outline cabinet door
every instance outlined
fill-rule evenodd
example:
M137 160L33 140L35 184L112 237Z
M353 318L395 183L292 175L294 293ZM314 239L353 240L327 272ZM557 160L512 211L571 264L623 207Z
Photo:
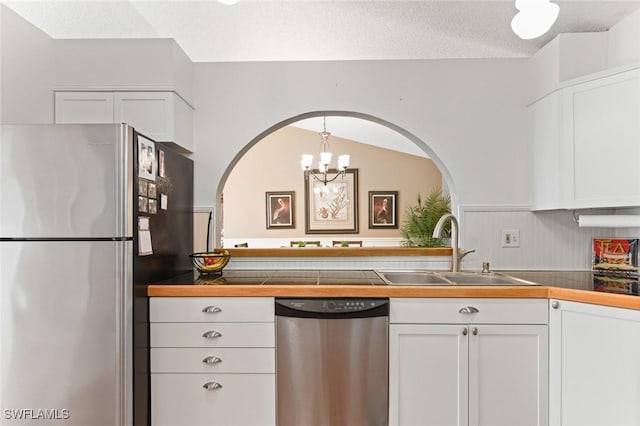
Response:
M114 98L114 113L115 121L130 124L139 132L152 139L158 141L173 141L174 137L173 100L174 93L170 92L116 92Z
M114 123L114 97L112 92L55 92L55 123L64 124L109 123Z
M389 397L389 425L394 426L436 425L463 426L467 425L468 388L467 381L468 359L468 340L465 334L468 327L461 325L440 325L390 324L389 371L390 388Z
M640 425L640 330L640 311L564 301L551 301L550 320L550 425L558 426Z
M471 325L469 329L469 426L542 426L548 424L547 396L548 392L547 380L548 368L548 327L544 325Z
M573 148L572 168L574 177L571 207L576 208L631 206L640 204L640 170L637 166L640 156L640 69L602 78L564 89L565 112L568 142Z
M193 108L174 92L115 92L114 97L114 118L117 123L128 123L141 133L150 138L162 142L173 142L186 152L193 152Z

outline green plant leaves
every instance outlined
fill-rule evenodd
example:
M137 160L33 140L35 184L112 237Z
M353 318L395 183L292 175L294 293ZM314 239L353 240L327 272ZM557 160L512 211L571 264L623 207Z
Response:
M405 215L405 219L400 230L401 235L404 240L403 244L407 246L420 247L443 247L444 243L442 238L432 238L434 228L440 217L451 212L450 207L450 195L445 197L440 189L433 189L423 202L419 193L417 197L417 204L406 208ZM444 228L445 232L450 233L450 221Z

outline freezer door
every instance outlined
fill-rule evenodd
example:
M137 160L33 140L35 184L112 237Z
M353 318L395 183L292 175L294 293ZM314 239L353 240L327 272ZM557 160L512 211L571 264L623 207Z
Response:
M132 242L0 242L1 324L0 344L2 387L0 397L1 425L22 425L57 424L67 426L113 425L118 426L131 426L132 311Z
M133 129L127 125L108 124L101 125L1 125L0 154L0 238L87 238L132 237L132 187Z

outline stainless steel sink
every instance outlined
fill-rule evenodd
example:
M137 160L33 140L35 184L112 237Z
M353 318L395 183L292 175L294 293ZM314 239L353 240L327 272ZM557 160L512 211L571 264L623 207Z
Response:
M454 283L441 276L431 272L422 272L418 271L414 272L408 271L376 271L381 278L388 284L395 285L452 285Z
M538 284L531 282L522 280L498 273L455 272L415 271L381 271L379 270L375 272L389 285L448 285L453 286L457 285L468 286L529 286Z
M515 279L494 273L489 273L485 274L481 273L473 273L457 272L459 273L443 274L442 275L456 284L463 285L523 285L523 283Z

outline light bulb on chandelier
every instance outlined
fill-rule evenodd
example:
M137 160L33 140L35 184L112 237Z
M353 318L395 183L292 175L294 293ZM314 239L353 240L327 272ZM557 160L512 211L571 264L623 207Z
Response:
M326 117L323 117L323 131L318 133L321 137L320 146L320 159L316 170L312 170L313 159L313 155L307 154L303 154L301 160L301 166L307 179L312 178L316 181L323 185L314 185L314 192L321 195L329 192L327 184L344 175L349 166L350 156L346 154L338 156L337 169L330 169L332 154L329 150L329 138L331 133L326 130ZM333 177L328 176L335 173Z

